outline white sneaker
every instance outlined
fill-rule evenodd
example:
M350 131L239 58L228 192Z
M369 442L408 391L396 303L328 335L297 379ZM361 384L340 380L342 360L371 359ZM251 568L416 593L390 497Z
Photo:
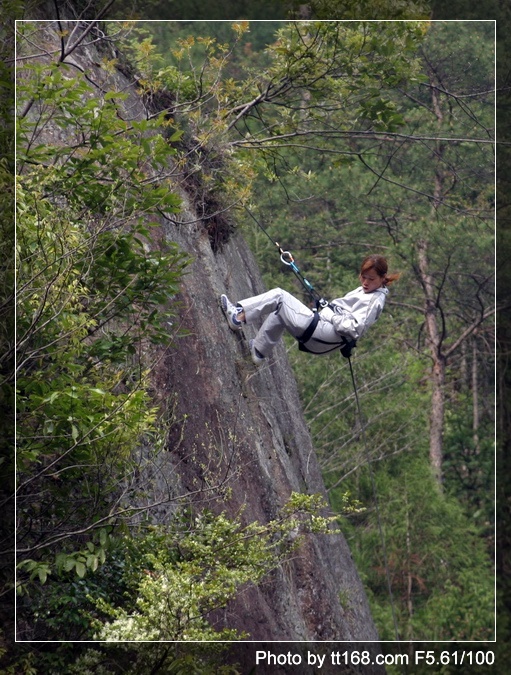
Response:
M252 360L254 364L259 365L264 361L265 361L265 357L255 348L254 344L254 340L252 339L249 343L250 350L252 358Z
M242 330L243 326L242 322L237 318L238 314L243 311L241 307L238 307L231 303L227 296L225 294L221 294L220 301L221 307L226 317L229 326L233 331L237 331Z

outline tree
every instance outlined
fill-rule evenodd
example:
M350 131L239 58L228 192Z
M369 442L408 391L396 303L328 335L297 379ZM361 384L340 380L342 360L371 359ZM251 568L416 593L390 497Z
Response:
M249 636L233 627L219 627L219 614L237 594L269 577L270 573L287 561L310 533L332 534L331 524L337 517L320 515L326 506L321 496L293 493L274 520L264 524L254 521L244 524L241 513L230 519L225 512L215 514L207 509L179 509L171 521L161 524L145 521L142 525L121 531L103 541L107 553L96 567L87 564L78 576L70 565L62 565L42 584L33 584L29 594L19 599L21 618L30 623L31 640L51 641L56 638L63 641L94 640L107 643L126 642L180 642L238 640ZM119 661L129 668L133 658L136 662L131 672L148 672L163 656L157 648L152 655L139 646L121 651ZM175 658L177 651L164 649L165 659ZM97 658L101 661L103 652L97 652ZM347 503L346 511L353 507Z
M392 608L386 585L388 572L392 586L394 611L396 615L401 640L430 640L447 641L453 639L483 641L494 639L494 586L490 561L477 531L455 500L437 492L427 461L419 458L406 462L400 457L387 463L377 476L377 488L381 497L379 501L379 515L384 523L386 557L375 521L378 514L374 511L367 511L359 517L361 527L366 529L366 537L357 537L353 547L354 554L366 571L366 582L372 599L374 615L380 618L381 638L391 640L396 639L391 620ZM370 567L363 564L363 558L372 560Z
M229 1L220 6L211 6L200 0L195 0L191 2L182 2L178 0L163 3L158 0L150 0L144 4L138 0L131 0L128 6L116 11L111 12L109 18L115 19L140 18L159 21L207 20L211 21L220 20L237 20L244 19L265 20L286 19L288 14L288 1L279 0L271 2L267 0L253 0L249 2L245 0Z
M428 19L431 11L429 2L423 1L403 4L392 0L379 0L375 2L370 2L366 0L359 0L355 2L346 2L346 0L314 0L305 4L301 4L295 0L292 4L292 14L293 18L334 19L347 20L358 19L369 20L374 19L379 20Z
M19 84L18 188L17 287L18 314L16 347L16 371L6 379L6 385L17 387L17 505L19 521L17 546L20 588L37 578L42 582L56 569L74 569L80 577L104 559L106 528L117 518L127 517L131 511L128 504L138 460L134 451L144 435L154 433L159 413L147 394L152 363L147 346L168 344L177 336L161 321L160 308L165 305L172 316L171 301L189 259L174 245L156 241L151 234L150 215L161 210L177 212L181 200L160 183L157 171L166 171L174 149L159 133L160 124L126 124L111 93L100 99L80 73L76 78L65 62L65 48L61 59L51 63L23 60L23 77ZM44 134L50 121L68 132L67 142L54 142ZM5 362L12 356L8 350L1 358ZM68 46L77 36L70 35Z
M29 543L24 552L48 550L81 531L75 529L89 503L100 504L92 527L100 536L103 514L126 494L80 493L75 513L62 508L64 491L50 482L89 464L95 469L108 457L114 484L119 466L152 422L141 365L145 342L167 339L155 307L166 300L156 289L178 281L161 277L162 258L155 257L144 218L154 212L174 223L179 219L174 187L193 185L212 244L220 248L235 204L249 204L257 171L285 190L292 227L285 230L292 244L309 247L308 267L323 259L328 290L334 292L354 280L359 252L373 246L392 252L417 275L411 299L396 294L392 310L402 322L388 324L379 339L394 345L384 371L395 386L410 377L409 397L420 406L428 398L419 369L424 352L420 325L415 346L412 332L435 304L459 338L471 334L484 318L489 283L485 276L490 238L485 225L488 203L485 145L490 145L484 100L467 109L459 95L426 82L418 49L430 30L427 23L390 24L318 22L284 25L261 62L249 48L238 61L234 56L247 37L248 24L235 23L230 46L206 35L179 36L167 62L159 58L147 36L130 44L139 72L128 71L139 86L146 106L146 121L128 123L116 94L106 94L100 106L83 79L70 76L73 65L65 63L77 34L64 35L58 65L26 68L33 76L22 111L21 214L28 222L27 235L21 242L27 317L23 338L23 366L55 379L55 388L31 391L26 381L22 395L22 418L27 444L22 471L42 481L51 515L57 519L56 537ZM365 462L358 429L335 417L349 395L345 387L328 420L334 433L341 429L353 448L348 466L325 452L337 484ZM475 128L459 125L460 134L440 132L429 110L426 91L456 102ZM392 420L392 437L385 437L389 425L380 424L372 457L385 458L414 446L409 438L398 440L406 414L404 410ZM65 551L58 563L79 573L98 564L102 540L83 542L86 548ZM458 250L469 227L480 233L482 257L476 274L468 278L459 272L473 253ZM372 394L372 418L390 413L378 398L377 352L366 364L365 394ZM70 143L47 148L37 140L44 123L51 121L69 130ZM43 579L48 573L48 560L30 558L24 562L27 577ZM57 418L69 452L58 458L49 441ZM91 430L104 426L123 443L107 444L101 436L92 450L88 445ZM24 505L35 522L43 522L27 489ZM104 401L127 418L101 417ZM320 243L311 222L329 224ZM339 177L347 185L342 200L334 193ZM465 170L479 152L480 173ZM172 273L178 274L183 261L174 250ZM431 342L439 325L436 317L428 326ZM297 188L311 190L310 209ZM431 203L443 220L431 224ZM133 362L124 360L137 335ZM432 153L437 163L432 183L429 163ZM460 296L468 301L461 311L453 309ZM91 23L84 35L99 40ZM342 242L358 242L348 255ZM53 334L49 327L58 318L60 330ZM446 187L452 167L457 182ZM42 258L32 253L44 241ZM450 294L443 295L452 268ZM34 468L43 455L45 463L41 472ZM422 419L422 409L414 420L414 432ZM485 78L486 67L480 68L478 82ZM98 386L110 377L111 389ZM128 379L137 371L136 386ZM400 363L400 349L408 356Z
M92 78L67 60L79 32L61 30L62 47L54 61L32 52L32 37L26 54L20 47L19 163L17 264L19 311L17 345L18 451L17 455L18 575L18 636L26 640L79 639L94 637L90 619L104 611L94 629L107 640L129 624L135 612L138 638L235 637L235 630L216 631L208 616L233 598L243 584L256 583L296 547L299 531L330 533L330 520L319 512L325 508L319 496L294 494L277 519L263 525L206 513L198 503L186 522L187 530L163 532L144 538L144 527L163 503L174 513L193 498L187 489L174 490L173 476L164 476L166 489L160 502L148 484L147 469L159 470L173 424L181 428L173 417L172 396L164 420L151 393L151 371L158 358L182 333L168 325L178 309L174 298L190 258L157 233L153 218L177 216L181 207L172 180L180 171L176 145L182 134L168 128L166 117L156 114L146 121L129 120L121 93L104 85L99 95ZM167 629L158 633L156 625L161 617L147 601L166 588ZM205 467L201 475L205 482L193 494L225 497L224 486L209 480L213 474ZM64 648L54 657L48 655L44 663L68 666L71 657ZM187 611L180 614L178 592L183 600L183 583L189 588ZM126 600L118 586L139 597L138 610L133 597ZM222 479L226 482L232 473L232 457ZM80 37L98 38L87 26ZM28 26L20 25L21 46ZM163 650L155 661L172 657ZM91 610L90 593L98 601ZM136 649L124 659L128 665Z
M492 237L490 228L479 227L476 222L475 234L482 249L487 251L487 269L478 274L471 270L469 260L456 261L455 256L458 250L466 248L466 229L462 236L443 241L445 261L438 272L431 273L431 244L427 237L419 236L417 242L414 270L423 289L425 301L425 326L432 359L432 400L430 424L430 459L438 480L442 480L445 381L447 362L461 345L494 311L491 298L492 280L490 259ZM466 84L461 93L452 94L450 79L460 81L461 64L456 68L455 51L451 51L437 56L437 62L433 62L432 51L428 50L423 53L430 77L429 88L431 98L429 106L436 119L438 138L442 137L442 129L453 124L452 118L460 109L465 110L461 96L476 98L482 95ZM430 218L432 222L448 223L448 215L442 213L446 199L451 199L459 179L466 180L449 156L446 145L439 139L432 149L434 176ZM456 339L448 339L447 313L444 300L450 287L455 283L450 271L453 267L458 275L467 275L469 283L457 284L462 296L459 301L466 304L465 293L475 300ZM492 195L483 193L475 199L462 193L457 210L464 209L468 218L483 219L491 217ZM484 107L479 111L474 104L470 109L470 118L486 133L491 133L484 115ZM435 48L446 39L440 32ZM477 166L474 177L481 175ZM470 50L463 49L465 59ZM468 196L470 201L460 201Z
M432 425L430 449L439 448L437 432L441 429L442 456L440 472L445 471L444 486L464 503L470 517L478 518L484 529L470 535L473 546L484 532L489 550L492 546L491 358L492 325L486 320L492 313L493 238L492 221L491 142L484 141L491 122L491 107L485 93L491 90L491 68L484 66L484 41L463 47L466 34L460 31L460 45L434 57L456 79L457 95L444 80L442 97L457 103L446 107L451 124L455 116L461 138L467 136L470 125L477 124L482 131L481 146L448 142L449 134L434 127L438 119L425 94L432 89L425 79L417 88L410 87L401 103L402 118L424 134L421 144L403 136L402 141L373 143L369 152L357 138L349 146L356 159L334 162L328 157L317 158L304 149L274 157L265 174L276 185L283 185L286 197L282 200L264 184L257 196L258 215L273 238L295 253L303 270L329 298L354 285L359 251L382 250L403 273L403 280L392 289L389 306L392 319L381 318L377 332L367 336L355 356L370 444L367 455L361 443L349 382L343 382L343 366L314 362L296 353L288 342L332 500L336 504L335 485L357 489L361 465L411 453L415 456L429 449L424 445L425 412L432 398L428 375L431 343L449 360L442 364L443 386L436 390L441 406L430 407L432 422L438 421L437 412L448 409L439 426ZM270 285L293 284L276 264L275 252L264 235L256 231L253 242ZM486 449L470 462L466 443L462 454L452 426L463 418L463 427L471 430L471 443L482 440ZM459 52L473 64L475 90L469 88L471 80L446 59ZM481 400L488 413L488 424L479 439L477 409ZM471 499L470 479L464 472L479 476ZM443 36L437 45L431 30L431 44L437 49L449 41ZM481 515L477 495L488 495ZM475 354L470 347L479 334L482 340ZM429 42L424 47L424 60L432 59ZM328 154L335 154L338 147L331 143ZM464 396L471 397L470 408L463 403ZM364 502L371 497L354 492ZM424 187L424 176L431 176L429 184ZM342 200L335 196L342 185ZM431 323L422 322L432 312ZM474 607L479 602L470 591ZM491 624L490 612L483 623ZM492 576L488 568L482 575Z
M472 26L458 29L456 48L450 48L453 26L432 26L421 48L425 72L439 79L427 81L417 75L406 86L398 84L385 93L388 103L382 104L383 94L363 101L362 116L371 110L368 141L355 131L348 131L346 143L330 138L326 157L316 159L306 147L287 149L286 160L275 155L266 175L285 189L288 204L272 204L270 233L277 239L285 238L295 251L312 251L313 261L305 260L305 269L311 266L320 271L320 286L331 294L343 287L346 267L356 268L346 243L361 251L377 247L399 258L416 280L405 295L396 287L395 302L424 316L416 343L422 351L424 334L432 365L431 378L430 458L440 484L442 480L446 369L466 340L493 315L492 285L493 217L491 141L491 71L485 47L491 25L482 24L472 36ZM399 124L400 133L378 135L377 130L381 124ZM471 62L472 80L459 61L461 54ZM468 140L476 127L482 135L475 143ZM329 277L324 284L321 274L326 259ZM337 197L333 177L342 185L341 198ZM473 263L474 255L479 261L476 269ZM264 204L266 197L261 193L259 200ZM286 165L295 169L287 174ZM279 208L287 209L278 216ZM362 234L360 224L366 223Z
M13 341L15 318L15 278L13 252L15 239L14 222L14 176L15 170L13 158L14 144L14 126L13 103L15 87L12 65L9 60L14 50L14 18L16 11L16 4L5 3L3 7L3 21L0 29L1 73L2 102L0 109L0 179L1 191L0 208L1 212L0 241L2 263L0 277L1 297L0 302L1 350L2 354L9 349ZM3 424L2 435L1 502L14 491L14 476L11 465L4 459L11 454L14 432L13 391L6 383L14 365L12 359L2 362L0 370L0 407ZM11 581L14 558L12 554L3 556L0 568L0 588L9 589L3 596L1 619L3 628L0 634L1 643L11 638L9 627L9 612L13 603L13 597ZM14 507L3 509L1 536L5 548L14 548Z

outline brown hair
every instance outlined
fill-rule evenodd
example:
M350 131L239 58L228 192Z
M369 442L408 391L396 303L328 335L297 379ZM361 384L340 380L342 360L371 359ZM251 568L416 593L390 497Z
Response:
M387 261L383 256L372 254L363 259L361 266L360 275L372 269L381 277L383 278L383 285L385 286L399 279L400 275L399 273L388 274L388 266Z

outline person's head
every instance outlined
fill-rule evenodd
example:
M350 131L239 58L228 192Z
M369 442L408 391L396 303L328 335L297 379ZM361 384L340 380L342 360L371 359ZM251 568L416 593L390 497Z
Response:
M362 262L360 272L360 280L365 293L369 293L388 285L399 278L399 273L388 274L388 265L386 259L382 256L374 254L366 257Z

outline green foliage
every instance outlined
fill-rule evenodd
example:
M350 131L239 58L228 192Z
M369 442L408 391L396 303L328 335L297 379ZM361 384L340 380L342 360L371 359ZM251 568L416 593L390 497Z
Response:
M287 19L289 14L289 5L288 0L228 0L220 5L208 3L203 0L174 0L162 2L161 0L133 0L128 7L116 10L112 9L110 15L112 19L125 19L129 16L135 19L143 15L144 19L155 20L155 23L167 21L171 23L176 21L191 22L202 20L213 22L217 21L247 19L264 20Z
M69 207L63 210L44 196L44 179L38 170L38 186L30 176L23 176L18 194L18 374L17 378L18 430L19 510L42 524L51 515L56 524L45 542L62 539L76 526L80 530L93 503L98 520L117 488L118 474L129 470L131 454L143 434L153 430L157 412L146 394L150 366L145 352L151 343L167 343L172 337L162 320L161 307L176 292L186 259L173 245L152 250L140 240L142 236L148 241L149 232L139 227L117 233L93 222L89 228ZM70 494L75 500L73 517L67 510ZM35 485L39 485L39 496L36 502L31 496ZM52 505L49 513L44 504Z
M13 253L15 237L13 224L14 218L13 198L14 194L14 179L6 159L2 158L0 162L0 189L4 197L0 202L0 257L6 262L2 267L1 275L0 318L0 334L3 347L0 359L1 368L0 391L0 403L4 420L10 419L12 414L12 390L5 383L10 378L14 359L13 335L14 331L14 279L15 275ZM1 444L5 444L5 436Z
M157 208L163 212L176 212L180 205L180 200L165 180L158 180L158 174L168 173L168 163L175 153L173 147L161 134L162 119L125 122L119 116L119 106L126 97L123 93L107 92L101 100L94 96L90 85L84 78L72 77L69 67L64 64L49 66L26 64L25 69L29 71L30 79L22 80L18 95L27 102L27 112L18 122L18 148L19 166L21 170L28 164L42 165L48 170L52 164L57 170L45 174L45 190L49 197L61 195L64 190L70 208L89 208L97 213L108 214L109 219L139 217L145 213L154 213ZM38 141L42 132L50 121L68 135L68 142L56 145Z
M123 95L112 92L98 98L85 76L75 77L66 64L36 64L24 63L18 91L24 106L18 124L19 172L17 194L17 386L18 552L18 591L30 595L51 576L70 571L82 580L88 571L95 571L105 562L104 527L119 512L130 513L119 500L137 463L134 452L143 437L153 433L157 445L157 410L148 393L152 363L150 345L168 345L176 336L167 324L175 311L171 304L189 259L175 245L155 238L154 218L179 210L180 201L165 177L175 150L161 132L162 119L127 123L121 115ZM44 136L50 123L64 136Z
M137 599L128 608L116 607L100 600L96 601L98 609L111 617L111 621L97 623L97 638L103 641L220 640L239 639L246 636L232 629L215 630L210 624L208 617L212 611L226 606L240 588L249 583L256 584L287 557L298 545L303 532L331 532L330 519L320 515L320 509L325 507L320 496L294 493L284 507L280 518L265 524L254 522L244 525L239 517L230 520L225 514L215 515L206 511L194 517L191 522L183 521L180 530L165 536L163 528L156 528L142 540L142 559L137 566L140 575L137 588Z
M330 365L289 349L333 505L343 507L343 494L353 493L369 513L375 499L364 472L368 460L376 466L402 457L403 470L428 452L427 434L433 387L429 360L434 350L450 355L443 392L447 408L444 424L446 491L461 500L469 519L460 518L457 529L467 532L472 523L483 524L491 547L491 457L488 433L493 413L485 408L490 424L481 426L478 451L467 438L474 421L470 404L489 393L492 381L481 354L474 357L479 374L476 386L463 374L472 363L456 339L466 335L492 301L492 163L485 140L491 136L492 115L491 82L491 26L464 24L457 26L411 21L399 23L310 21L280 26L263 57L246 45L253 37L256 45L258 28L251 24L235 48L221 50L216 33L209 43L219 60L206 59L207 83L219 63L225 76L215 90L215 103L189 119L194 134L211 146L228 148L258 169L252 205L273 239L282 243L299 257L301 269L326 297L338 297L357 285L356 275L362 256L369 252L384 253L403 276L392 290L384 316L356 350L354 360L364 419L359 421L346 364ZM295 286L276 263L276 251L261 232L249 234L269 286ZM470 569L469 556L455 562L457 586L467 588L463 570L482 579L479 590L467 592L467 615L480 600L488 608L487 580L492 577L483 557ZM423 617L404 626L409 637L434 631L434 623L424 606L435 607L434 591L418 585L418 603ZM184 55L200 75L197 32L186 26L175 34L184 67ZM467 628L462 621L442 627L444 637L451 630L478 635L486 633L490 612L485 612L480 624ZM391 622L384 584L376 589L377 616L386 631ZM471 458L468 474L477 481L477 496L466 501L468 482L456 471ZM441 345L425 323L427 302L436 316ZM378 491L392 501L394 486L384 480ZM428 581L432 588L448 589L448 583L439 576ZM360 558L361 570L375 566L374 554ZM408 502L420 510L421 498L410 489ZM427 267L422 259L418 242L425 243ZM402 11L404 7L387 3L386 11ZM362 513L353 513L349 522L361 523ZM475 541L483 533L473 530L466 540ZM439 509L431 517L432 523L445 517ZM481 329L483 345L492 329ZM355 19L360 5L350 7ZM439 540L429 539L433 551ZM478 137L478 142L457 141Z
M399 0L358 0L354 1L340 0L312 0L306 6L311 17L317 19L335 19L346 20L361 19L368 20L372 19L383 20L429 19L431 13L430 1L424 0L403 3ZM304 10L300 11L300 4L295 0L291 3L293 16L299 17Z
M231 519L224 512L217 515L205 510L195 514L183 510L167 525L145 525L112 537L103 530L95 545L88 545L83 553L86 559L105 549L107 555L100 565L84 563L84 574L77 576L72 567L81 555L59 556L57 568L45 584L32 590L30 600L36 634L69 642L76 640L98 640L106 646L84 652L78 657L63 644L54 654L39 654L38 665L43 673L56 666L55 658L67 672L100 672L105 659L127 673L151 673L156 663L165 664L165 672L215 672L235 673L235 669L216 670L223 647L193 648L183 653L179 647L163 648L166 641L238 640L249 636L217 623L214 611L225 607L247 586L259 583L292 554L309 533L332 533L333 517L324 515L325 505L322 496L292 493L276 519L266 523L248 522L242 513ZM190 654L194 654L196 670L188 670ZM42 568L27 564L26 568L37 574ZM28 597L21 596L19 604L30 601ZM154 643L150 651L143 641Z
M426 461L419 459L405 461L401 458L387 464L386 470L379 470L376 479L380 517L384 525L386 556L401 639L433 640L446 641L453 639L483 641L493 639L494 613L494 588L492 567L478 529L471 523L455 500L440 493ZM352 549L364 572L373 611L382 639L396 639L392 628L390 599L386 591L386 571L382 545L376 521L377 513L363 515L365 531L352 531L355 541ZM371 566L363 565L364 558L372 561Z
M191 531L158 532L118 540L119 523L130 518L130 476L138 470L134 450L149 433L158 445L157 411L148 394L151 344L167 345L173 337L162 319L172 315L168 309L188 260L174 246L154 237L150 219L177 211L180 204L168 181L180 132L164 137L167 122L160 114L142 122L124 122L122 94L111 91L98 98L85 77L77 76L67 64L39 64L26 60L20 81L19 160L17 267L19 296L17 397L18 401L18 575L19 611L30 639L77 639L91 635L90 617L104 640L121 635L133 639L239 637L233 629L215 630L207 619L213 609L225 606L243 584L258 582L300 543L300 532L329 532L331 518L322 517L319 497L294 494L279 519L265 526L203 514L190 525ZM224 47L205 42L212 63L223 58ZM152 51L148 42L141 44L140 53ZM50 125L58 134L45 134ZM172 70L166 83L172 86Z
M460 396L457 401L452 401L452 407L447 414L445 434L445 486L447 491L455 496L471 516L485 531L489 541L493 543L494 503L494 453L493 430L494 425L491 412L485 409L481 414L481 422L476 434L470 424L472 400L467 400L468 397ZM481 403L486 407L492 405L489 395Z
M370 448L367 452L346 367L291 351L311 428L335 508L344 513L343 527L349 533L382 636L393 636L367 460L375 466L403 634L414 639L487 639L491 622L491 574L475 517L467 519L451 495L463 501L465 485L453 476L463 454L473 459L469 473L486 487L490 461L486 427L480 425L480 455L469 433L471 386L459 373L467 359L450 357L445 386L448 409L446 431L449 497L437 493L425 460L431 386L424 328L424 277L419 274L417 241L426 242L439 322L449 350L491 299L492 233L487 223L493 205L487 146L468 139L491 136L488 30L406 21L401 23L309 21L282 25L270 40L257 25L212 26L178 25L131 42L148 119L138 123L124 122L122 93L100 95L68 65L24 65L21 81L19 224L20 316L19 404L20 459L20 611L26 616L37 610L36 633L46 638L68 626L70 637L89 635L92 616L103 639L158 640L160 635L229 636L210 623L210 611L223 606L246 584L256 583L296 545L299 530L327 531L329 522L315 516L319 504L300 494L282 518L266 526L202 514L186 529L114 540L109 548L96 537L120 503L120 488L135 469L130 459L142 435L153 432L156 413L148 395L148 346L170 340L161 312L176 291L186 261L176 249L157 241L146 221L177 212L176 183L196 194L213 241L216 218L228 204L248 203L253 185L259 212L270 233L300 257L300 266L330 298L354 288L360 257L368 251L383 252L403 274L376 329L358 346L354 357ZM171 673L192 668L186 657L163 645L156 649L109 645L87 652L75 672L150 672L161 661ZM291 284L274 263L272 244L258 232L252 239L270 285ZM44 133L51 124L63 130L61 140L49 142ZM464 509L481 508L487 521L488 503L465 499ZM487 370L476 390L488 392ZM114 66L104 60L105 74Z
M128 44L140 66L144 96L153 99L157 94L174 120L184 120L193 145L187 147L189 165L197 150L197 143L207 155L227 157L237 151L233 161L222 161L205 174L206 164L201 160L203 183L220 185L233 202L247 202L253 173L253 161L265 161L269 167L276 160L281 161L280 149L288 147L327 149L333 140L359 122L366 131L394 131L404 123L400 109L388 95L392 88L421 77L416 51L425 34L426 24L419 22L388 24L368 23L310 22L275 24L275 35L264 52L253 47L261 44L260 27L244 22L231 24L229 36L215 27L183 25L181 30L163 31L143 23L144 37L137 42L130 36ZM256 160L249 159L245 151L259 155Z
M470 634L476 639L490 635L493 625L491 588L493 572L486 558L493 545L493 433L492 321L485 321L473 337L469 332L486 307L492 309L493 273L492 187L490 145L447 142L450 136L491 136L492 101L483 93L491 89L491 25L431 25L418 45L425 58L420 72L411 71L407 82L386 88L389 77L360 88L358 99L346 96L342 119L330 109L332 125L337 129L353 124L349 142L331 135L324 147L314 135L315 147L323 148L319 155L303 142L274 153L262 164L252 208L273 239L294 253L301 270L325 298L339 297L358 285L356 275L361 258L370 251L386 255L391 271L401 271L401 279L392 287L384 314L359 344L352 358L363 417L359 420L348 365L338 355L319 360L298 352L292 339L286 342L333 507L340 508L347 489L366 507L343 522L353 548L363 550L356 563L363 579L373 579L377 568L379 584L366 583L380 633L393 640L393 624L376 530L363 527L375 507L375 497L365 466L370 460L377 476L394 470L396 482L378 481L378 503L403 502L403 491L397 476L409 470L424 478L432 397L430 337L425 326L424 286L431 282L433 300L429 310L438 316L438 328L448 360L445 380L444 458L445 513L440 508L426 515L423 505L432 499L419 490L407 490L407 499L417 518L417 533L435 523L441 536L429 538L421 555L447 548L452 578L448 583L440 574L414 586L413 601L416 620L408 623L403 586L398 583L400 625L405 635L417 640L441 633L445 640ZM250 223L250 239L269 286L283 286L309 301L287 270L280 266L271 242ZM377 131L380 100L402 117L395 142L371 141L356 133L361 127ZM444 591L453 611L446 614L457 617L437 633L433 616ZM429 277L420 274L417 241L427 242ZM396 534L397 521L387 524L387 508L384 523L390 545L407 543ZM454 553L459 535L478 551L475 557L466 550L458 559ZM437 116L432 113L432 87L441 82L442 93ZM442 203L431 209L435 180L445 188ZM458 607L455 588L463 589L463 611ZM384 44L368 57L369 62L385 52ZM373 105L371 120L360 112ZM471 621L481 607L481 622ZM464 108L460 93L472 102ZM445 514L461 505L457 516ZM445 520L451 518L451 529L442 527ZM426 484L436 490L429 475Z
M56 554L54 564L30 559L26 559L19 563L18 568L21 574L29 573L27 584L29 585L37 578L41 584L45 584L49 574L59 575L63 572L74 572L79 579L83 579L88 570L94 572L105 562L108 536L106 528L103 528L93 534L95 541L89 540L85 548L79 551L73 551L72 553L60 552ZM27 590L27 586L21 583L17 587L18 594L23 595Z
M15 87L13 73L13 67L10 61L14 50L13 27L14 17L18 16L21 6L19 0L9 0L2 4L3 19L0 29L0 102L0 255L2 262L0 273L0 409L5 426L1 444L4 451L12 431L12 393L5 384L5 380L9 378L13 363L13 349L15 280L13 249L15 240L14 217L14 161L13 152L15 145L13 103ZM12 476L3 473L6 463L2 461L2 484L9 490L12 486ZM2 458L8 453L0 452Z
M496 18L497 48L496 70L497 118L498 135L501 141L497 145L497 223L496 244L497 290L497 304L499 308L497 323L496 402L497 414L496 434L497 522L498 553L496 561L498 604L497 639L497 652L499 663L506 664L511 657L511 649L508 638L511 621L511 586L509 574L509 556L506 552L510 550L511 533L510 484L508 478L510 474L510 449L511 437L509 424L511 405L511 380L506 358L511 344L511 314L509 304L509 286L511 279L509 264L509 256L511 252L511 235L510 224L511 206L508 186L511 166L508 119L511 102L509 91L506 85L510 64L510 38L511 12L507 3L499 3L492 13L492 18Z
M132 645L107 643L102 647L86 649L74 664L69 665L67 672L74 675L110 675L117 672L135 675L148 675L163 667L168 675L240 675L240 670L236 664L231 665L225 662L225 653L228 649L228 643L193 643L187 642L186 646L182 645L157 643Z

